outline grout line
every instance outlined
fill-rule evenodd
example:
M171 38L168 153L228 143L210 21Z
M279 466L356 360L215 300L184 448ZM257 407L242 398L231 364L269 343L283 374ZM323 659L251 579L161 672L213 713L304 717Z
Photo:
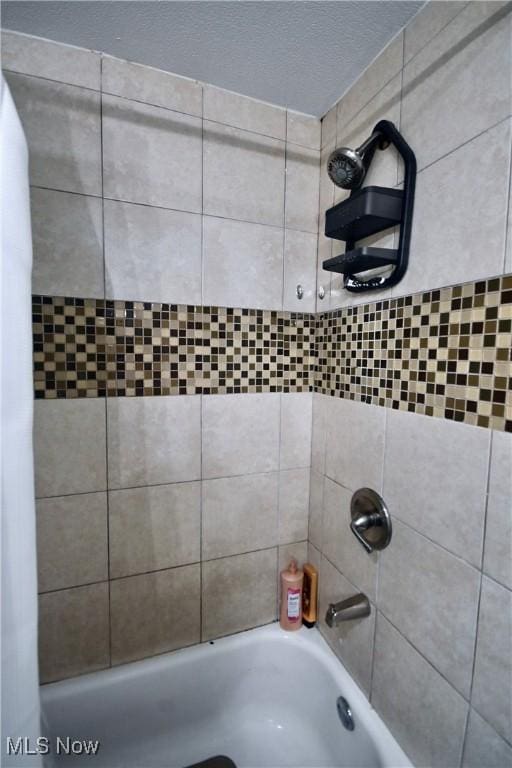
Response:
M377 641L377 625L379 620L379 616L380 612L378 606L378 595L377 593L376 608L376 612L374 626L373 638L371 652L371 663L370 678L368 700L371 704L372 703L374 691L374 684L375 662L376 651ZM380 564L380 557L379 562Z
M418 49L414 55L410 57L406 62L405 58L405 36L407 33L407 25L404 29L404 67L410 63L446 29L460 14L469 4L469 2L461 3L461 7L455 15L449 20L422 46ZM422 8L419 13L424 9Z
M104 298L106 296L107 286L107 276L105 246L104 174L104 147L103 124L103 96L102 92L103 78L103 57L100 56L100 142L101 200L102 232L103 283ZM111 581L110 546L110 510L109 495L107 491L106 496L106 509L107 515L106 519L107 527L107 568L108 590L108 631L109 653L109 666L112 667L112 623L111 600ZM108 475L108 413L107 398L105 398L104 408L105 420L105 461L106 481L107 489L109 484Z
M416 646L390 619L379 607L378 612L394 629L408 645L412 647L417 654L421 657L438 676L442 678L459 697L468 705L470 705L469 699L457 689L451 681L435 666L433 662L426 657L423 652L419 650Z
M101 53L100 56L100 88L93 88L89 86L76 84L66 81L33 74L10 69L7 67L2 67L2 72L21 77L33 79L50 83L54 83L58 85L62 85L86 91L92 93L101 94ZM58 41L50 41L55 42L58 46ZM8 32L12 30L4 30Z
M507 252L509 248L512 255L512 151L509 146L510 159L509 164L508 186L507 203L507 212L505 218L505 243L503 265L503 273L506 274L507 260ZM511 125L511 131L512 129L512 123ZM511 270L512 268L512 262L511 264Z
M218 219L238 223L255 225L278 230L285 229L284 225L274 224L254 220L244 219L240 219L203 212L199 210L194 210L175 208L112 197L93 194L31 184L31 188L61 193L106 200L106 201L166 211L201 216L204 218ZM300 229L289 225L286 229L312 235L317 235L316 231Z
M487 467L487 474L485 504L480 566L477 607L475 621L475 633L473 645L473 653L469 693L470 709L473 692L476 661L481 608L483 577L483 568L485 549L485 545L487 530L487 519L489 499L493 440L491 430L491 437L489 443ZM464 732L463 746L461 756L461 766L463 761L466 745L467 736L469 724L469 708L468 710Z
M150 107L212 123L255 136L260 136L274 141L285 142L286 138L243 127L235 124L204 117L204 98L202 94L202 108L200 116L195 112L189 112L150 101L122 95L102 88L98 89L65 81L24 72L3 68L3 71L13 75L54 83L84 90L94 93L99 93L103 95L124 101ZM212 85L205 82L191 79L163 70L159 70L165 74L181 79L187 79L194 85L199 86L204 93L204 86ZM315 147L290 140L290 145L309 150L320 151L320 146ZM269 104L269 106L287 115L288 111L285 107ZM100 69L104 58L103 52L99 52L100 64ZM147 65L135 63L145 69L153 69ZM241 94L235 94L243 98L252 98ZM260 104L266 103L254 98L253 100ZM305 116L320 120L311 114Z
M284 310L285 300L286 270L286 234L287 184L288 162L288 142L287 138L288 134L288 112L286 112L285 125L285 138L286 136L284 155L284 169L283 192L283 209L282 220L283 224L282 231L282 270L281 303L281 309Z
M404 34L402 65L401 69L405 70L425 48L432 44L435 39L440 35L457 19L460 14L469 4L469 2L464 4L458 13L453 17L409 59L405 62L405 37L407 26L401 30ZM499 9L496 13L489 17L480 25L471 31L466 37L473 35L475 31L483 27L484 32L489 29L504 18L510 10L506 10L506 5L505 8ZM323 119L328 112L339 104L351 90L361 79L365 73L386 49L392 41L388 44L362 73L356 81L348 88L325 114L321 119ZM349 122L356 120L364 109L366 109L371 102L393 79L398 74L397 70L381 87L351 118ZM329 142L325 145L321 145L321 150L325 149ZM448 53L453 49L449 48L446 53ZM462 41L466 40L463 37ZM457 45L460 45L460 41Z
M475 134L430 162L418 168L417 175L418 176L423 172L457 152L459 150L465 147L481 137L497 128L499 126L511 119L512 113L509 113L491 125L487 126L486 128ZM404 179L399 179L400 184Z
M200 642L203 641L203 553L203 443L203 395L200 395L200 407L199 411L200 425L200 506L199 567L199 634ZM204 307L204 165L204 153L205 149L204 144L204 88L201 84L201 300Z
M464 727L459 761L459 768L463 767L466 748L467 738L471 708L471 704L469 703L466 711Z
M195 560L175 565L136 572L83 583L38 592L38 595L52 594L92 586L99 584L107 584L154 574L163 573L170 571L174 571L201 565L201 560ZM252 549L221 556L209 558L203 561L205 563L221 561L252 554L263 552L268 552L274 550L279 550L279 546L286 547L307 543L306 539L298 541L294 541L279 545L279 544Z

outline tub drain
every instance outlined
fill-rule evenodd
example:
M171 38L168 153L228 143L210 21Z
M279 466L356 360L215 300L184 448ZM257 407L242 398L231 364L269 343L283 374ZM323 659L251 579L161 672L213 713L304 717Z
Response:
M338 715L344 727L349 731L353 731L355 727L353 716L348 702L343 696L339 696L336 703Z

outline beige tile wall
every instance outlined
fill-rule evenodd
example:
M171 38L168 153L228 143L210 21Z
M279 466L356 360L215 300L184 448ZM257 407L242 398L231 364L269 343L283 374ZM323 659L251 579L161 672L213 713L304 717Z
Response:
M512 435L315 394L313 398L312 463L310 484L309 559L320 568L320 629L416 765L444 766L460 765L470 708L472 713L466 739L465 764L474 764L478 746L475 729L497 755L510 754L512 730L512 594L510 587L512 572ZM392 542L384 552L367 554L349 531L352 492L366 485L380 492L387 503L393 522ZM362 591L372 601L372 617L330 630L323 620L328 604Z
M317 299L317 312L368 301L368 294L350 294L342 288L342 277L321 270L321 262L343 251L344 244L323 237L324 211L347 194L331 185L325 170L328 155L336 145L355 147L368 136L378 119L392 119L415 151L418 164L417 188L409 267L404 279L390 290L371 293L371 299L403 295L510 272L510 228L508 248L505 241L510 209L509 177L512 130L512 59L510 2L430 2L424 8L322 120L318 270L318 284L327 289L324 300ZM402 180L402 170L396 154L389 150L376 155L365 183L395 186ZM384 247L392 247L393 238L386 233L378 236Z
M278 571L292 554L320 568L320 608L357 590L366 591L372 603L372 617L330 631L321 620L322 632L417 765L502 766L511 760L510 649L512 436L323 396L285 394L135 399L36 403L36 435L43 678L57 679L215 637L276 619ZM410 271L393 296L510 271L510 177L510 3L430 3L321 122L317 121L171 75L82 51L76 60L65 46L5 34L4 60L31 142L34 208L42 212L36 231L35 290L106 296L307 310L315 307L316 200L320 194L317 276L327 292L317 311L367 300L349 295L321 267L333 244L321 235L323 211L341 197L326 178L324 163L336 144L358 144L382 116L394 120L417 151L420 172ZM391 547L378 556L364 554L347 529L351 492L365 484L377 489L388 501L395 526ZM402 169L391 151L373 169L368 182L399 185ZM105 138L103 164L98 150L99 102L103 99ZM305 301L296 303L295 283L304 284ZM63 205L69 213L70 227L57 215ZM118 249L122 232L129 232L127 247ZM247 601L247 592L256 579L259 588ZM88 258L77 258L77 243ZM67 545L56 545L55 531Z
M367 405L315 394L313 398L312 465L310 485L309 558L320 567L320 616L324 616L329 603L363 590L373 603L371 617L330 630L321 618L320 629L417 766L505 766L512 762L512 435ZM510 272L510 164L512 120L512 4L499 2L430 2L322 120L318 270L318 283L328 289L324 300L317 299L317 311L369 301L367 296L343 292L340 278L321 270L321 262L344 247L322 236L324 211L345 194L331 185L324 168L329 153L336 145L357 146L381 117L393 120L416 151L419 169L409 270L402 282L384 294L373 293L370 297L397 296ZM364 485L376 489L388 503L394 526L392 542L383 553L367 555L348 529L351 493ZM394 186L402 180L398 158L388 152L377 156L367 182Z
M320 139L320 120L171 74L97 53L11 32L2 33L2 65L28 137L34 217L34 293L191 304L312 311L315 305ZM296 285L304 287L304 299L296 300Z
M278 571L292 555L304 560L307 553L312 394L197 396L35 401L35 427L41 651L40 664L42 681L50 681L141 658L273 621L277 618Z
M33 291L41 294L308 311L315 306L320 120L146 67L16 33L2 33L2 64L26 132L29 146L34 245ZM278 569L290 555L306 558L312 400L311 394L120 398L36 403L35 436L42 681L54 680L140 658L276 620ZM296 300L297 282L304 286L304 301Z

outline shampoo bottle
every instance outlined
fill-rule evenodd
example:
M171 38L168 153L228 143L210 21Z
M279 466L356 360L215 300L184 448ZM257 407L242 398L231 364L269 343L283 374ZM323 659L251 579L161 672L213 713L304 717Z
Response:
M303 571L298 568L296 560L292 559L287 569L281 571L281 592L280 625L285 630L292 631L300 629L302 622L302 599L303 577Z

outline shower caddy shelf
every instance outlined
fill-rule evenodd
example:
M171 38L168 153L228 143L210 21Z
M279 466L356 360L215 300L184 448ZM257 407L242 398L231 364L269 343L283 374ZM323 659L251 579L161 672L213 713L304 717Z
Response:
M381 289L397 284L405 274L408 263L414 203L416 172L415 154L391 121L383 120L375 125L373 132L381 135L386 147L393 144L404 161L404 190L374 186L370 186L353 190L348 198L326 211L325 224L325 237L346 241L346 252L323 262L323 268L328 271L342 273L344 277L344 287L350 292L359 292ZM400 224L399 240L397 249L374 247L368 245L356 246L358 241ZM366 278L357 276L363 271L392 266L394 270L388 275L373 275Z

